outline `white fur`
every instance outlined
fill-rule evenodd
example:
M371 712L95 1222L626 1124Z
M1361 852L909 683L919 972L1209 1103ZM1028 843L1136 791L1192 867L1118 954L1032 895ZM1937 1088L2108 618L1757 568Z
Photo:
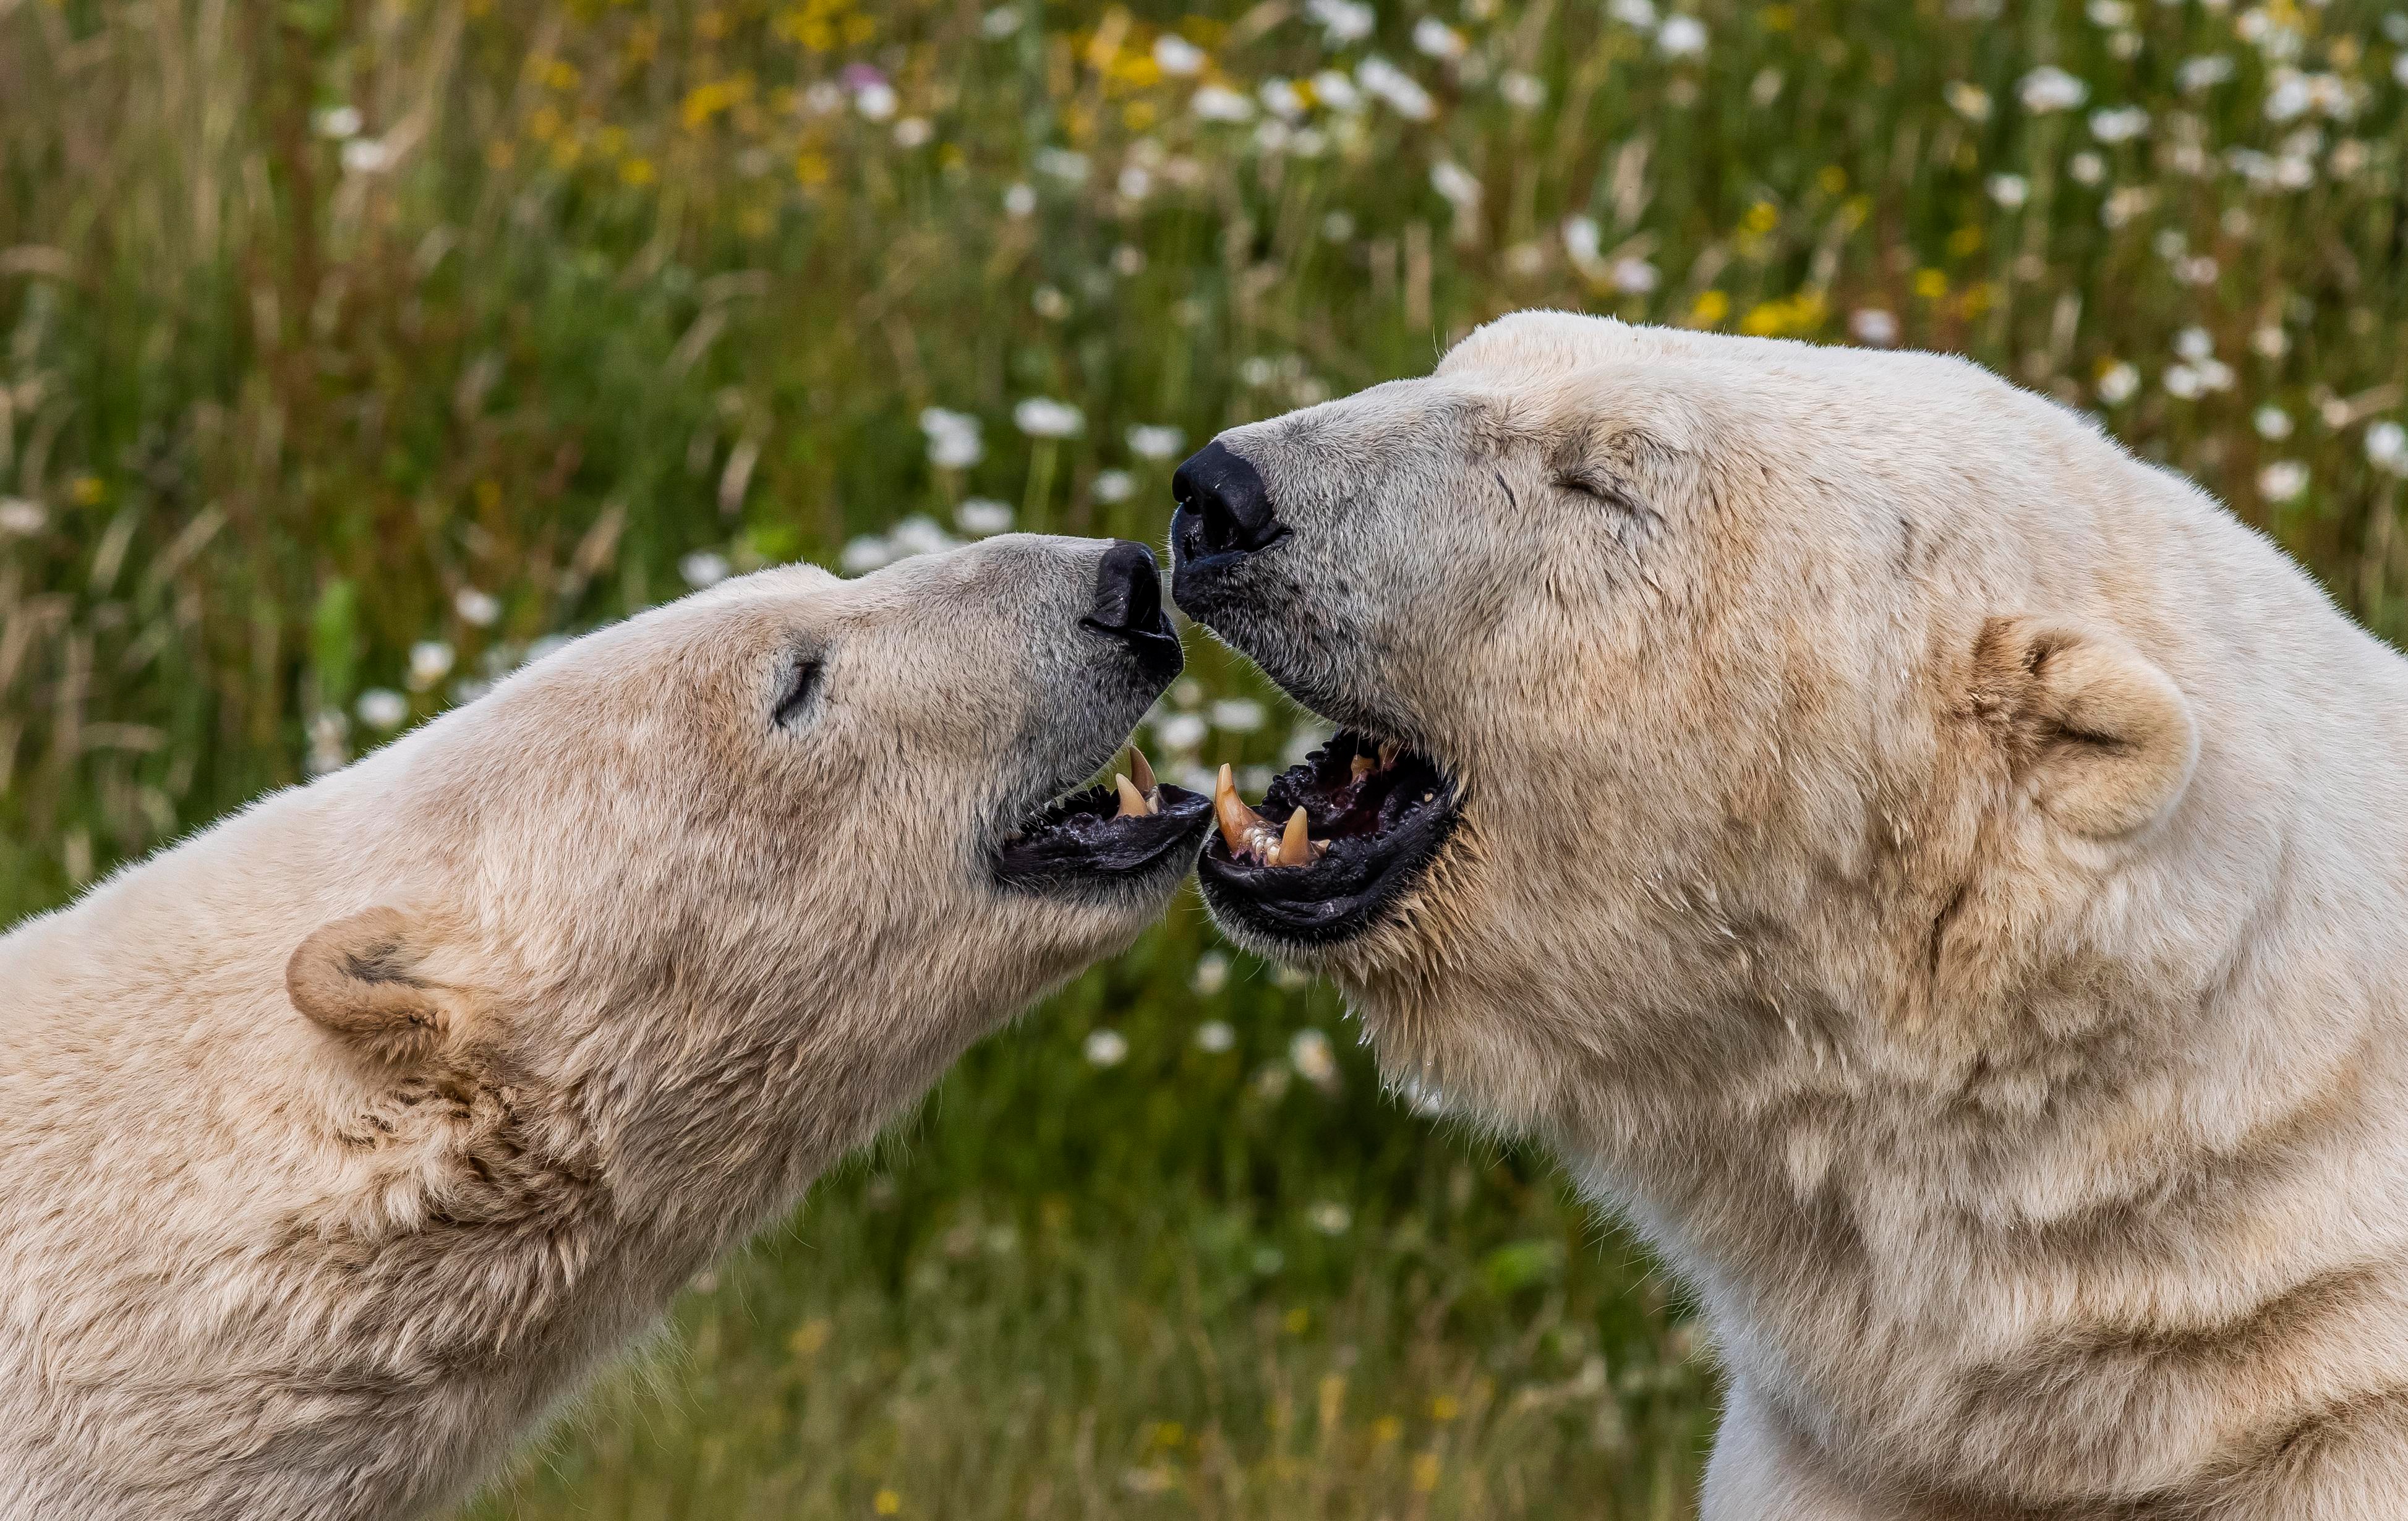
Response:
M1155 695L1112 642L1084 631L1102 543L1013 537L846 583L807 568L762 572L586 638L341 773L273 796L0 940L0 1517L406 1517L453 1499L696 1270L793 1202L812 1177L917 1097L961 1048L1096 957L1119 950L1163 907L1180 867L1101 897L1031 896L996 885L987 853L1008 825L1108 757ZM770 717L804 657L823 663L821 694L782 727Z
M1288 538L1253 559L1214 629L1332 717L1408 740L1447 765L1467 798L1463 826L1394 922L1319 954L1240 936L1323 966L1349 991L1389 1071L1436 1088L1478 1121L1549 1137L1601 1198L1627 1211L1698 1293L1733 1386L1704 1507L1712 1521L2373 1520L2408 1514L2408 664L2342 617L2298 567L2185 481L2132 458L2085 419L1956 360L1673 332L1535 312L1481 329L1435 372L1222 436L1263 474Z

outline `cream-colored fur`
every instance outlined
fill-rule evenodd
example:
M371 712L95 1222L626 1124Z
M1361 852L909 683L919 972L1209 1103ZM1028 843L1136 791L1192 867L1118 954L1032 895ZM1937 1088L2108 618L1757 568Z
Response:
M1349 993L1386 1068L1484 1123L1548 1137L1600 1198L1623 1208L1697 1291L1731 1386L1704 1501L1710 1521L2373 1521L2408 1515L2408 663L2345 620L2300 570L2184 480L2132 458L2086 419L1959 361L1646 329L1564 314L1519 314L1473 334L1434 373L1223 435L1263 476L1286 537L1235 572L1207 621L1308 703L1437 756L1461 784L1463 824L1398 915L1350 942L1303 953L1221 914L1241 939L1323 966Z
M278 795L0 940L0 1518L383 1518L418 1514L459 1495L606 1354L653 1320L689 1276L793 1203L811 1178L914 1099L962 1048L1097 957L1120 949L1162 909L1188 858L1094 893L1030 893L996 885L988 853L1010 824L1109 757L1168 677L1140 674L1116 641L1084 629L1104 543L1012 537L844 582L805 567L748 576L572 643L470 704L323 781ZM818 686L795 710L775 716L804 661L819 665Z

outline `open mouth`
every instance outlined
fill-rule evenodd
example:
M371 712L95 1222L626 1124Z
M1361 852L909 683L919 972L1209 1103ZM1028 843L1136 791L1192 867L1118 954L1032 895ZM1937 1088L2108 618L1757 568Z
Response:
M1183 874L1211 815L1211 802L1197 793L1157 781L1141 752L1132 750L1129 772L1116 772L1111 783L1088 787L1058 798L1017 825L997 845L994 858L996 879L1009 886L1033 890L1054 890L1153 878L1158 871Z
M1370 928L1415 883L1450 836L1461 813L1456 787L1434 761L1402 745L1343 730L1320 750L1269 782L1260 813L1237 797L1228 767L1223 768L1213 807L1219 827L1206 844L1198 868L1203 889L1215 912L1274 941L1327 945Z

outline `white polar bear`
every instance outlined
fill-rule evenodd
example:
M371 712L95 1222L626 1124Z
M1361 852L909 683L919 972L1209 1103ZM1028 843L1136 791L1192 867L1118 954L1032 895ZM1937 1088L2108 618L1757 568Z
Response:
M1173 530L1179 603L1347 732L1269 787L1264 819L1231 796L1199 869L1214 914L1244 944L1324 968L1349 992L1387 1070L1484 1123L1542 1135L1694 1284L1730 1383L1704 1506L1713 1521L2373 1521L2408 1515L2408 663L2346 621L2300 570L2183 480L2133 459L2085 419L1959 361L1647 329L1562 314L1521 314L1481 329L1432 374L1226 433L1182 468Z
M0 1517L399 1518L455 1499L604 1356L652 1321L694 1272L794 1202L810 1180L921 1093L961 1049L1154 920L1190 865L1209 811L1196 794L1094 791L1045 805L1107 760L1182 664L1152 556L1141 545L1012 536L846 582L805 567L747 576L581 639L343 772L277 795L0 941Z

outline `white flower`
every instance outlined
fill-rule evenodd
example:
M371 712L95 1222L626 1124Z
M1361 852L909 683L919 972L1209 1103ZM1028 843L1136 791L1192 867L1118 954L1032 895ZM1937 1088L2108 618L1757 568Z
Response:
M1287 79L1275 77L1266 80L1258 87L1257 95L1264 108L1283 121L1294 122L1304 114L1306 108L1304 96Z
M1164 75L1176 78L1193 78L1201 72L1208 61L1206 52L1174 33L1165 33L1155 39L1152 53L1154 63Z
M355 712L364 725L380 732L388 732L399 726L408 716L409 703L404 695L392 689L378 687L362 692L355 704Z
M1122 168L1115 181L1115 188L1124 200L1140 201L1150 194L1153 179L1151 172L1140 165L1129 164Z
M870 80L857 87L854 96L855 108L866 120L882 122L893 117L899 105L899 97L891 85L882 80Z
M1664 53L1672 57L1698 57L1706 51L1709 33L1701 21L1688 15L1673 15L1665 20L1656 36L1657 45Z
M1292 1038L1289 1048L1289 1060L1297 1074L1326 1092L1334 1089L1340 1080L1332 1044L1320 1030L1308 1028L1298 1032Z
M454 704L463 705L477 701L491 690L491 682L474 678L463 678L454 682L450 690L450 697Z
M1329 1236L1342 1235L1350 1228L1352 1221L1351 1213L1345 1205L1335 1201L1322 1201L1312 1206L1308 1212L1308 1221L1315 1230Z
M1078 408L1068 403L1043 397L1028 397L1016 404L1013 410L1014 424L1026 436L1041 438L1062 438L1077 435L1083 428L1083 415Z
M363 120L361 114L355 108L346 105L319 110L313 117L313 126L321 136L338 140L356 136L362 129Z
M1315 73L1309 81L1316 101L1332 111L1350 114L1359 109L1363 103L1361 93L1349 77L1336 69L1324 69Z
M1184 444L1183 431L1175 425L1135 424L1126 429L1125 441L1131 452L1140 458L1154 461L1166 461L1179 454Z
M500 602L490 594L474 587L463 587L454 595L453 603L455 610L464 621L477 627L489 627L498 621L502 610Z
M1899 323L1894 314L1884 309L1865 308L1852 312L1849 321L1849 332L1858 342L1874 347L1889 347L1897 342L1899 333Z
M2299 496L2305 490L2309 478L2307 467L2298 461L2285 460L2269 463L2258 473L2257 481L2259 492L2268 500L2275 502L2288 502Z
M911 514L890 529L888 542L896 560L923 554L939 553L958 547L958 542L932 519L924 514Z
M2146 132L2150 119L2147 111L2136 105L2098 110L2089 117L2089 125L2093 136L2102 143L2118 143L2133 139Z
M2173 348L2177 355L2183 359L2195 363L2208 358L2214 352L2214 337L2203 327L2193 325L2182 329L2174 337Z
M1199 1025L1195 1031L1194 1040L1198 1049L1210 1054L1222 1054L1233 1048L1235 1041L1235 1030L1225 1021L1211 1020ZM1199 985L1202 981L1202 966L1200 960L1196 978L1199 992L1207 991Z
M1355 230L1355 222L1352 213L1340 208L1332 210L1324 217L1321 226L1322 234L1326 240L1335 243L1344 243L1352 237Z
M982 457L982 421L974 415L938 407L924 408L917 421L927 440L928 456L932 465L941 468L965 468L978 463Z
M22 536L37 533L47 524L47 512L38 503L21 497L0 497L0 533Z
M1627 256L1614 262L1609 273L1609 280L1618 290L1627 294L1644 295L1656 290L1660 283L1660 272L1648 261L1633 256Z
M923 147L933 138L934 127L925 118L914 116L903 119L896 123L893 131L894 139L899 147L909 150Z
M1128 471L1118 469L1108 469L1098 473L1092 482L1092 492L1096 501L1106 504L1115 504L1128 499L1135 493L1136 483L1134 477Z
M802 101L804 108L813 116L829 116L842 109L845 98L843 89L834 81L824 80L814 84L805 91Z
M1025 183L1015 183L1006 189L1001 202L1007 213L1015 218L1025 218L1034 212L1039 202L1034 189Z
M2268 404L2258 408L2253 415L2253 426L2261 437L2271 440L2279 440L2289 437L2294 430L2294 423L2289 414L2278 406Z
M897 557L896 550L883 537L876 535L861 535L848 541L839 553L839 565L848 574L858 575L875 570L892 563Z
M1385 103L1392 109L1410 120L1424 121L1435 115L1435 104L1426 90L1415 79L1376 54L1362 59L1355 69L1355 80L1364 93Z
M2185 93L2197 93L2233 78L2236 72L2233 60L2227 55L2212 54L2186 59L2176 67L2175 76L2176 86Z
M1202 742L1210 728L1205 718L1199 714L1184 712L1173 712L1164 715L1155 721L1154 727L1157 739L1166 749L1175 752L1193 751Z
M689 586L698 589L710 587L726 579L731 572L730 563L724 554L706 550L695 552L682 557L679 563L680 574Z
M1265 720L1265 710L1261 704L1250 698L1225 698L1215 702L1210 708L1211 721L1213 726L1228 733L1252 733L1260 729Z
M958 505L954 514L956 525L967 534L981 537L1005 532L1010 528L1014 520L1013 509L1001 501L984 497L969 497Z
M2120 405L2138 392L2140 378L2137 368L2128 363L2119 361L2111 365L2100 373L2095 387L2100 400L2111 406Z
M1199 119L1212 122L1243 122L1254 115L1254 105L1245 95L1220 84L1208 84L1198 89L1191 98L1190 108Z
M2392 67L2392 72L2395 81L2403 87L2408 87L2408 50L2396 55Z
M1004 5L989 9L982 19L981 33L990 40L1000 40L1012 35L1022 26L1023 17L1017 6Z
M1943 86L1942 93L1949 106L1967 120L1976 122L1987 121L1993 106L1987 92L1967 81L1951 81Z
M2205 389L2199 371L2188 365L2178 364L2168 368L2161 378L2162 384L2169 395L2183 400L2195 399Z
M1611 0L1606 9L1612 19L1634 29L1652 32L1656 28L1657 18L1653 0Z
M1440 160L1431 165L1430 179L1433 188L1459 212L1470 212L1478 208L1482 194L1481 182L1466 169L1449 160Z
M1376 27L1376 14L1370 5L1360 0L1307 0L1306 12L1322 29L1326 45L1333 47L1342 47L1369 36Z
M1562 225L1561 235L1567 254L1577 266L1586 269L1600 262L1602 232L1599 223L1592 217L1578 214L1566 218Z
M2219 266L2215 259L2207 254L2178 260L2172 272L2178 283L2194 286L2211 285L2218 276Z
M1092 1031L1083 1042L1083 1055L1089 1063L1100 1069L1111 1069L1125 1060L1128 1053L1128 1041L1115 1030L1105 1028Z
M2268 93L2263 108L2267 119L2279 123L2292 121L2307 113L2314 104L2314 97L2305 77L2294 69L2276 70L2272 90Z
M348 758L347 747L348 719L338 710L325 710L311 716L307 725L309 745L305 768L310 776L320 776L342 768Z
M355 173L369 174L379 172L391 165L392 151L380 138L352 137L344 143L340 154L340 162L345 170Z
M1226 985L1230 969L1229 959L1226 954L1214 950L1198 957L1190 979L1191 989L1201 997L1215 997ZM1204 1043L1199 1031L1199 1044L1206 1044L1206 1049L1227 1049L1227 1041L1217 1047Z
M1414 25L1412 36L1416 50L1431 58L1449 61L1461 57L1469 47L1464 36L1434 16L1424 16Z
M2021 208L2028 198L2028 182L2023 176L2010 173L1998 173L1988 177L1985 186L1990 196L2000 208L2011 210Z
M456 657L453 649L448 642L429 639L414 642L408 653L407 666L407 683L413 691L429 690L452 670Z
M1084 183L1090 172L1090 159L1083 152L1057 147L1048 147L1039 151L1034 157L1034 165L1038 171L1068 185L1075 186Z
M2079 107L2087 96L2087 87L2083 81L2055 65L2043 65L2025 75L2017 85L2017 95L2025 109L2036 115Z
M2395 475L2408 474L2408 429L2397 421L2386 420L2374 423L2367 429L2364 438L2364 448L2368 460L2376 466Z
M1498 77L1498 94L1508 105L1518 110L1534 110L1544 105L1549 94L1545 83L1534 76L1519 70L1508 70Z
M2069 162L2069 172L2077 182L2086 186L2096 186L2103 179L2106 170L2105 161L2099 153L2086 150L2074 154Z
M2249 341L2253 351L2269 360L2280 360L2287 353L2289 346L2288 335L2278 325L2267 324L2253 331Z
M2110 30L2125 25L2129 18L2129 7L2120 0L2092 0L2086 9L2086 16L2093 25L2103 30Z

